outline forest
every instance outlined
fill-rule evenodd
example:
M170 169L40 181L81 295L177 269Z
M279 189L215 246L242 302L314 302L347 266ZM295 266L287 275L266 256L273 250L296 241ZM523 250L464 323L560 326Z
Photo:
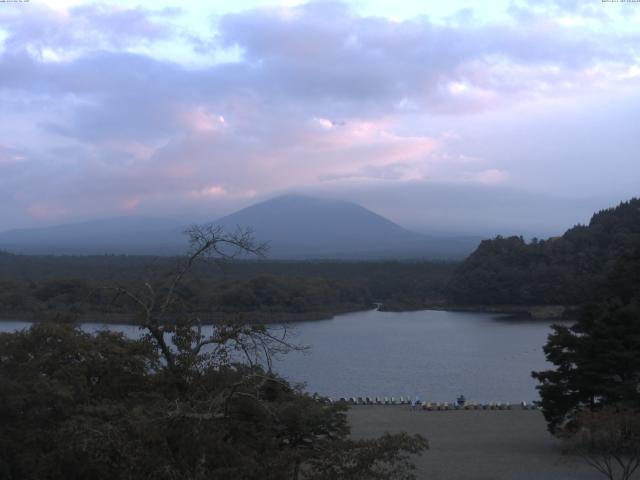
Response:
M588 225L578 225L566 231L562 236L541 240L535 238L528 242L522 237L499 237L481 242L476 251L463 261L277 261L265 259L211 261L196 265L181 287L183 296L190 299L190 307L196 312L216 318L226 315L241 315L246 319L264 322L327 318L339 313L373 308L374 304L382 304L382 309L391 311L414 310L423 308L552 305L579 306L589 302L604 302L611 294L611 278L627 279L629 261L640 247L640 199L634 199L594 214ZM109 285L128 285L138 279L166 275L181 261L179 257L128 256L122 255L82 256L27 256L0 252L0 316L7 318L65 318L73 320L98 318L103 321L125 321L134 310L131 301L114 301L112 293L102 288ZM627 288L638 288L640 282L632 278Z
M396 310L414 309L430 305L440 305L444 300L446 283L456 264L452 262L350 261L307 261L228 260L197 264L182 286L182 296L190 298L190 308L199 313L216 317L237 314L262 322L326 318L338 313L373 308L374 303L383 303L385 309ZM99 316L101 320L126 321L126 316L135 310L131 301L114 301L113 293L102 288L111 285L129 285L141 278L163 276L180 262L179 257L105 256L29 256L0 253L0 314L6 318L65 317L72 320L84 320Z
M528 243L521 237L500 237L483 241L476 250L456 268L446 288L447 302L452 305L570 305L574 306L605 301L611 294L610 278L628 278L628 262L637 252L640 247L640 199L634 198L615 207L599 211L593 215L588 225L578 225L568 230L561 236L543 240L533 239ZM637 279L629 279L628 288L638 288L640 284Z

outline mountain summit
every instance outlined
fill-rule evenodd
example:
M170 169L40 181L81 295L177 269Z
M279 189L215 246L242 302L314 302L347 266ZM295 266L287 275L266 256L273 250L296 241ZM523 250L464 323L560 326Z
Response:
M479 239L470 237L450 238L430 237L410 231L355 203L297 195L286 195L255 204L212 222L231 230L240 227L253 229L256 240L270 242L268 257L278 259L356 259L461 258L470 253L479 243ZM139 254L177 254L186 251L186 239L177 223L166 220L130 217L128 218L108 219L43 228L16 230L0 233L0 248L16 253L93 254L116 253Z
M286 195L256 204L214 222L229 229L239 226L250 226L258 240L268 240L270 244L269 256L276 258L352 258L358 259L379 258L449 258L462 257L470 252L477 243L477 239L441 239L425 236L408 230L357 204L340 200L324 199L298 195Z

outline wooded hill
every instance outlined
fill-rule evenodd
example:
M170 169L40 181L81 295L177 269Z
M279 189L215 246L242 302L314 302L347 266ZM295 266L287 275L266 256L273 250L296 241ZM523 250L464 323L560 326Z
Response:
M605 301L611 294L612 282L633 290L640 288L640 278L629 266L640 250L640 198L634 198L615 207L600 211L593 215L588 225L578 225L566 231L564 235L543 240L534 239L528 243L521 237L500 237L483 241L475 251L457 267L447 286L447 300L452 305L577 305Z

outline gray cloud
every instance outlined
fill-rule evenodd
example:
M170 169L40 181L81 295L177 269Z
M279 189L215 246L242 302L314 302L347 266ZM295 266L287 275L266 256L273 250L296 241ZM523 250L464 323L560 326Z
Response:
M0 24L9 34L4 42L5 50L14 51L29 47L41 54L43 49L58 50L94 50L98 48L108 48L117 49L134 43L155 41L169 38L175 34L174 30L168 20L180 13L178 9L149 10L141 8L125 8L103 4L96 4L73 7L67 12L35 3L27 8L13 9L4 9L0 13Z
M548 121L543 114L522 136L528 152L517 152L512 130L519 124L517 105L539 103L538 113L555 102L576 101L576 110L565 118L566 123L583 116L594 93L637 86L639 77L628 74L637 61L637 38L607 28L599 35L564 26L542 10L515 4L511 7L512 22L478 24L469 10L439 24L424 16L405 21L359 16L342 3L317 2L286 9L258 9L221 16L214 24L215 42L186 35L171 22L177 11L115 8L103 5L78 6L64 13L43 6L0 13L0 24L7 33L0 59L0 99L5 99L0 118L7 128L0 136L0 171L5 203L0 212L11 223L26 215L37 221L135 211L173 213L218 211L238 206L272 192L317 185L328 191L338 184L376 179L398 188L410 182L454 183L459 190L480 183L519 181L522 188L537 189L543 180L522 181L524 175L537 176L536 141L548 138L541 132ZM133 51L132 47L188 39L201 55L216 54L216 49L238 47L242 54L239 60L196 68ZM567 1L546 2L547 12L568 11L576 6ZM548 157L542 164L566 161L541 147ZM562 169L564 178L576 173L573 160ZM609 152L612 140L602 139L600 152ZM616 152L627 160L632 145ZM578 14L591 15L591 9L577 9ZM501 138L500 131L511 128L509 136ZM623 172L636 171L626 161ZM581 139L576 135L569 139L577 145ZM501 111L517 112L498 118Z
M590 33L564 28L549 18L530 24L501 25L497 24L455 26L432 24L427 17L401 22L378 18L361 18L352 14L342 6L332 6L319 15L320 4L312 3L297 8L287 16L276 10L259 10L225 16L220 23L220 34L224 45L236 45L242 48L248 63L258 69L268 85L277 84L282 88L272 93L288 96L319 98L355 103L362 109L362 102L371 99L377 108L391 109L405 98L428 110L447 109L447 101L455 100L443 93L449 82L467 82L471 85L503 93L508 83L512 92L530 91L534 79L544 86L563 81L573 73L591 67L601 61L629 63L635 61L634 53L619 47L629 41L612 34L609 39L595 38ZM502 72L494 65L500 62L517 64L522 69L552 66L557 68L555 75L542 74L533 79L514 71Z

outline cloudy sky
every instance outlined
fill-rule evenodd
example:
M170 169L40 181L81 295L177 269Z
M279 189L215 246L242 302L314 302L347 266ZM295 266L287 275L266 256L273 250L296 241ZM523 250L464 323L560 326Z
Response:
M473 1L434 0L322 1L105 1L36 1L0 4L0 230L119 215L150 215L197 219L213 218L282 192L306 192L355 200L403 224L417 229L467 232L517 229L550 234L587 219L589 212L640 193L640 3L616 3L599 0Z

